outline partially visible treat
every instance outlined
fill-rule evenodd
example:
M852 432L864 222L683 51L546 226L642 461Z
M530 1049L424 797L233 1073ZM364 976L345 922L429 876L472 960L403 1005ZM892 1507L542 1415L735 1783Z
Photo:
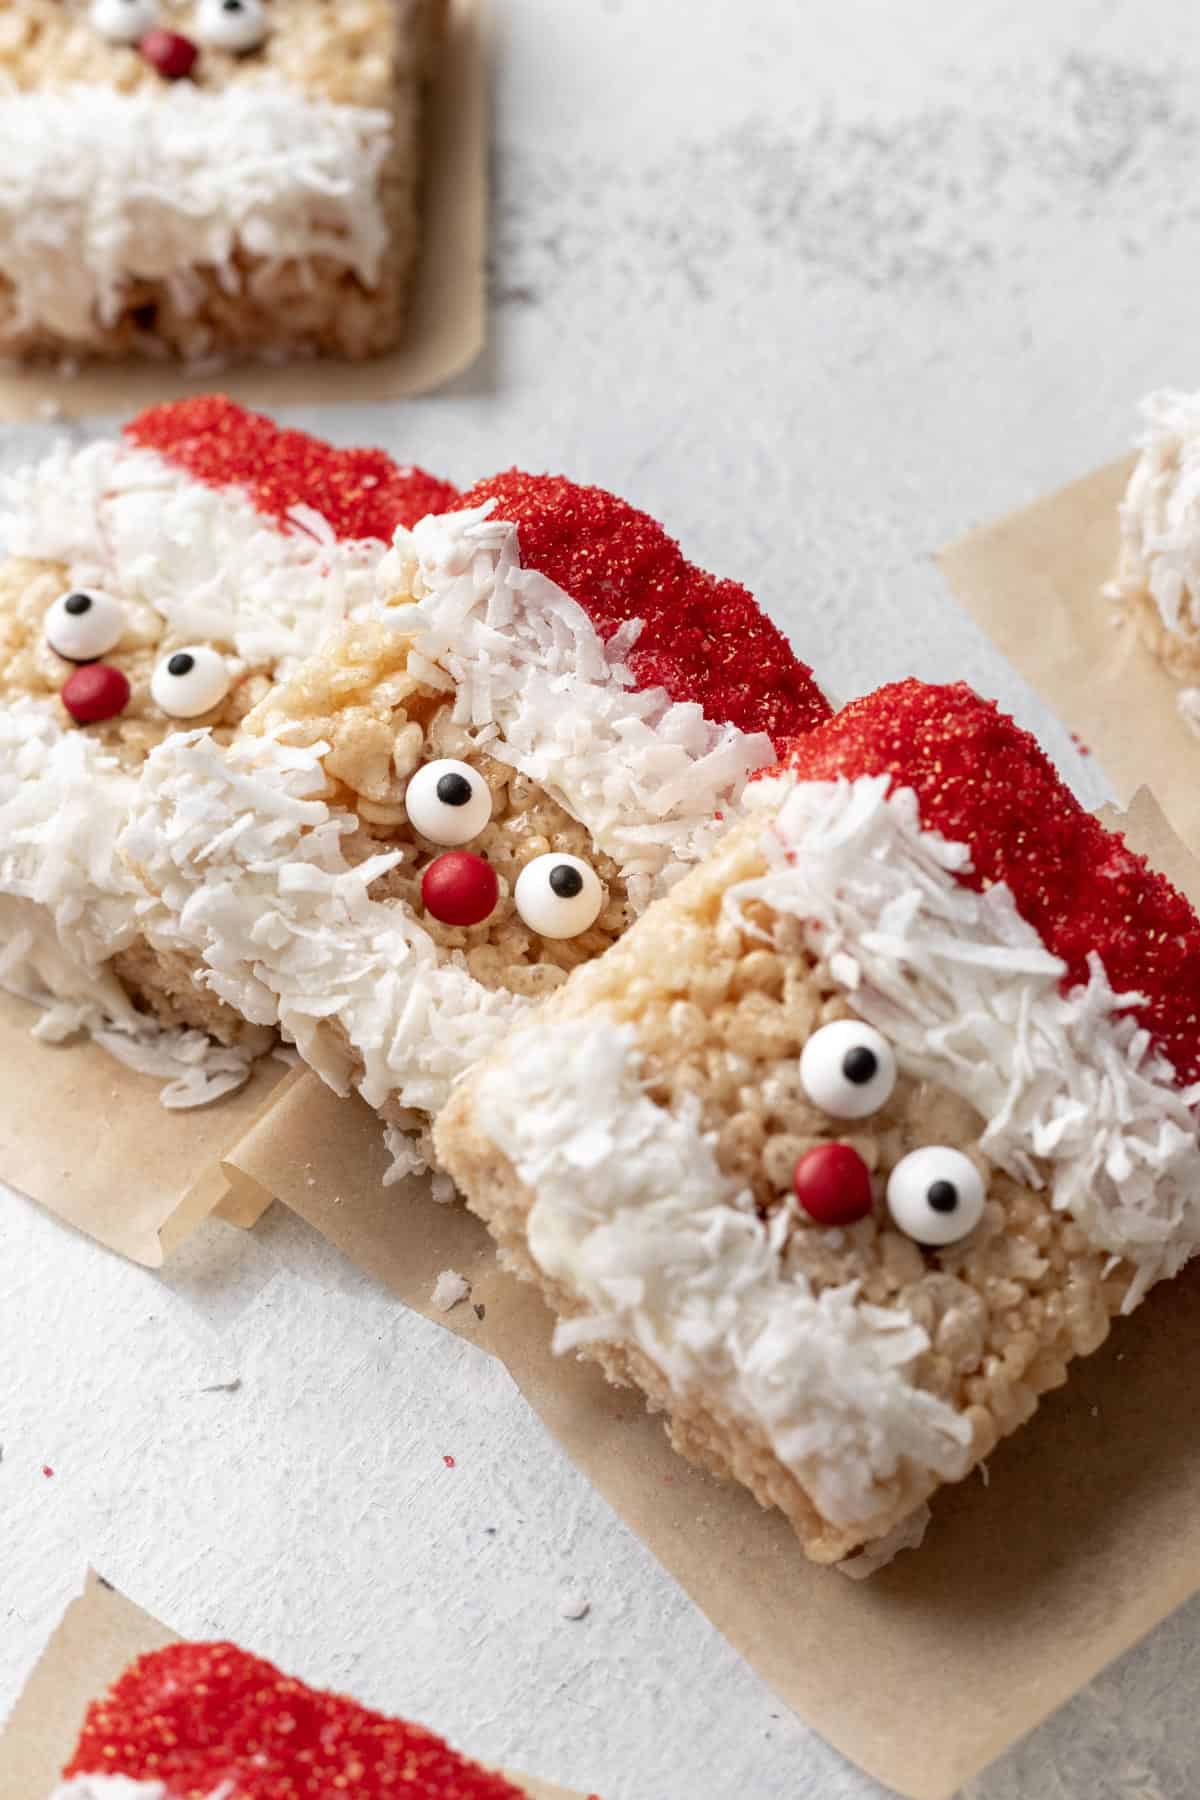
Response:
M441 35L443 0L18 0L0 10L0 356L59 361L177 358L192 363L251 357L275 361L319 352L358 360L390 348L402 337L420 248L425 94Z
M740 802L748 776L775 758L777 746L828 716L829 707L806 667L744 589L692 567L660 525L612 495L556 478L508 472L473 489L458 512L428 516L398 539L379 581L406 602L352 627L260 702L228 750L210 733L178 735L150 757L123 845L160 905L143 920L153 944L200 960L212 996L254 1023L279 1028L336 1090L355 1086L387 1122L398 1173L426 1165L428 1124L462 1071L490 1049L522 1011L612 944L650 901L704 855Z
M1117 573L1105 592L1122 614L1132 619L1145 646L1181 684L1178 705L1189 726L1200 730L1200 638L1200 395L1164 390L1151 394L1141 405L1144 428L1137 442L1140 452L1120 507L1121 550Z
M920 1508L942 1482L961 1480L1107 1337L1110 1322L1200 1249L1200 922L1185 897L1080 806L1031 737L968 689L903 682L856 702L797 742L726 839L601 958L579 971L458 1086L435 1129L437 1153L518 1273L536 1282L558 1316L555 1347L595 1359L612 1381L641 1386L685 1457L738 1481L789 1518L809 1557L827 1563L917 1540Z
M214 396L153 408L132 421L119 436L61 449L0 482L0 529L10 559L0 564L0 985L39 1006L38 1034L57 1040L85 1028L136 1067L172 1078L165 1094L173 1104L194 1104L237 1086L269 1036L193 981L195 960L177 946L151 951L140 925L145 897L117 848L145 758L171 732L204 725L217 743L230 743L250 711L346 618L371 609L394 529L457 500L455 490L418 469L399 467L381 451L337 449Z
M87 1712L76 1749L51 1800L343 1800L520 1800L526 1790L463 1756L424 1727L388 1717L337 1694L315 1689L229 1643L182 1643L140 1657Z

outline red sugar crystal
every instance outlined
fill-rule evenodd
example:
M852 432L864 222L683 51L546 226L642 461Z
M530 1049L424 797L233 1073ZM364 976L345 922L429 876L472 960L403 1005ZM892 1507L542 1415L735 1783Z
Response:
M963 684L938 687L907 679L849 704L823 728L793 744L785 761L805 780L888 772L917 793L923 824L971 848L973 871L960 879L977 890L1004 880L1022 915L1067 966L1065 988L1086 980L1088 952L1099 955L1114 992L1137 992L1146 998L1132 1010L1184 1082L1200 1078L1200 923L1190 904L1166 879L1082 807L1031 735Z
M748 591L734 582L713 577L686 562L679 547L653 519L602 489L577 485L562 477L529 475L514 469L480 482L462 498L465 507L496 499L496 516L517 524L522 565L537 568L583 606L606 641L623 622L640 618L644 626L627 661L640 687L661 685L676 702L698 701L709 719L768 733L777 744L824 721L831 712L808 667L796 658L782 633L762 612Z
M139 447L154 450L208 486L238 485L262 514L284 523L291 508L303 504L322 514L339 540L376 539L389 543L398 525L410 526L427 513L446 511L459 504L458 490L417 467L398 467L383 451L375 449L338 449L303 432L282 429L265 416L245 409L217 394L152 407L125 426L125 436Z
M228 1789L229 1800L330 1800L340 1794L359 1800L495 1800L520 1800L520 1791L503 1778L469 1762L423 1727L389 1719L341 1696L314 1690L228 1643L176 1645L138 1658L103 1699L90 1706L75 1753L63 1777L102 1773L160 1782L172 1800L197 1800Z

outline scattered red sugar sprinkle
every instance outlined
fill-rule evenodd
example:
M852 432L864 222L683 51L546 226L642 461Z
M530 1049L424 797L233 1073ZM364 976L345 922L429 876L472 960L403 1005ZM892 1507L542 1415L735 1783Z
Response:
M1090 748L1077 733L1071 732L1070 738L1073 745L1082 757L1088 757L1092 754Z
M934 686L908 679L851 703L819 731L796 742L785 760L806 780L886 772L917 792L923 824L971 848L973 870L960 879L977 890L1005 880L1022 915L1067 966L1066 987L1087 979L1088 953L1098 953L1114 992L1137 992L1146 998L1132 1010L1184 1082L1200 1078L1200 922L1188 901L1159 873L1082 807L1031 735L965 685Z
M339 540L376 539L389 543L398 525L410 526L427 513L445 511L459 504L457 489L417 467L399 467L379 449L339 449L305 433L280 428L267 416L246 410L221 395L208 395L150 408L125 426L125 436L141 448L152 449L209 486L238 485L262 514L284 523L291 508L304 504L323 515Z
M47 1478L53 1478L55 1471L50 1465L43 1465L42 1470L43 1476Z
M600 488L577 485L562 477L530 475L513 469L477 484L462 499L465 507L496 499L496 515L518 525L522 564L540 570L583 606L606 641L623 622L640 618L644 626L627 661L641 688L660 684L675 701L698 701L709 719L768 733L777 744L828 719L831 710L811 674L745 588L703 572L686 561L677 543L650 517Z
M443 1459L444 1465L449 1469L456 1467L456 1460L454 1456L450 1454L444 1454Z
M503 1778L468 1761L423 1727L389 1719L346 1698L312 1689L229 1643L176 1645L141 1657L123 1674L105 1698L91 1704L66 1777L102 1773L160 1782L171 1800L194 1800L228 1790L231 1800L331 1800L343 1793L350 1800L459 1800L520 1800L520 1791Z

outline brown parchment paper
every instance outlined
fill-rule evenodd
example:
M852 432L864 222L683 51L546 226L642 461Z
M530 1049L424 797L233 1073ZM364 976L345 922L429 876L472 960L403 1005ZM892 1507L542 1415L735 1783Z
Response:
M637 1393L610 1388L594 1366L550 1354L551 1317L533 1292L499 1270L487 1231L463 1206L434 1204L421 1180L383 1189L386 1158L376 1117L358 1100L340 1101L312 1075L290 1088L229 1159L244 1178L280 1199L412 1308L501 1358L527 1399L573 1460L735 1647L796 1711L849 1758L911 1800L944 1800L1200 1587L1200 1385L1193 1375L1200 1266L1156 1291L1095 1356L1074 1365L1068 1388L1045 1399L1035 1419L996 1452L987 1471L939 1494L926 1544L864 1583L807 1564L786 1524L739 1489L718 1483L678 1459ZM1146 793L1116 823L1195 897L1200 895L1200 871ZM472 1282L471 1299L444 1315L430 1305L434 1281L448 1267ZM943 1695L945 1706L914 1708L914 1693Z
M406 340L398 350L361 365L323 359L276 368L253 364L193 375L169 364L98 366L69 377L45 368L24 370L0 364L0 420L26 420L56 416L125 415L159 402L211 390L216 385L240 402L268 408L334 402L348 404L391 401L435 387L471 364L483 346L486 320L485 283L488 129L486 0L448 0L446 34L426 110L425 138L427 158L422 249Z
M0 1795L5 1800L48 1800L72 1751L89 1701L102 1694L128 1664L141 1655L179 1641L178 1636L129 1601L94 1572L89 1572L83 1594L72 1603L31 1675L0 1738ZM509 1776L533 1800L585 1800L577 1793L520 1775Z
M253 1225L271 1199L258 1186L250 1187L220 1165L285 1084L300 1075L269 1055L260 1060L246 1086L204 1108L168 1112L158 1101L162 1081L130 1071L89 1040L75 1039L59 1046L41 1042L29 1033L37 1013L26 1003L0 991L0 1178L83 1232L138 1263L155 1268L206 1217L216 1214L246 1228Z
M1131 623L1117 618L1100 591L1115 572L1119 547L1118 506L1134 461L1128 456L1010 516L978 529L939 552L939 562L951 587L968 612L1096 758L1123 804L1141 783L1150 785L1175 829L1189 846L1200 851L1200 742L1177 713L1177 695L1184 683L1168 674L1141 644Z

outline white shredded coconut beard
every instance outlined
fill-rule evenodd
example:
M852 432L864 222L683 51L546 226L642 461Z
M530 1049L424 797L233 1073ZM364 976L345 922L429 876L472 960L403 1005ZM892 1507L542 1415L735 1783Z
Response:
M785 1252L792 1227L786 1206L761 1217L750 1188L721 1169L695 1093L664 1104L652 1099L636 1029L600 1007L521 1028L471 1083L471 1125L506 1156L532 1199L524 1229L535 1266L586 1308L556 1326L557 1350L604 1342L635 1347L662 1373L677 1398L700 1394L712 1410L752 1424L833 1525L865 1528L879 1515L882 1486L907 1465L945 1481L966 1472L972 1435L966 1413L918 1385L915 1366L932 1345L925 1329L901 1303L867 1304L854 1280L818 1288ZM1125 1309L1200 1249L1199 1088L1183 1088L1127 1009L1136 996L1114 994L1097 959L1085 984L1062 993L1063 963L1047 950L1002 883L978 894L955 878L970 866L970 850L921 827L915 795L881 777L793 784L762 830L766 872L727 888L716 936L771 938L772 914L801 924L804 943L859 1017L887 1038L900 1071L965 1098L983 1121L977 1147L993 1164L1070 1216L1093 1246L1133 1268Z
M373 898L372 884L403 860L400 849L351 867L340 845L357 816L323 799L325 743L302 747L247 734L226 751L203 732L173 736L148 758L122 845L162 903L145 916L152 941L184 945L206 964L205 984L254 1023L277 1025L335 1090L355 1084L371 1106L409 1113L420 1126L441 1109L457 1076L494 1048L531 1001L476 981L460 953L442 951L407 904ZM722 829L715 816L736 814L748 774L774 759L770 739L706 719L699 705L674 703L661 688L637 690L624 662L634 631L603 643L584 609L546 577L520 566L516 527L489 515L489 506L425 518L410 532L401 530L379 577L382 586L417 598L392 620L409 642L408 673L452 699L454 718L480 750L528 776L572 816L617 864L636 912L706 853ZM389 1139L403 1174L422 1166L426 1148L393 1132Z
M0 234L5 246L4 276L12 286L17 330L41 327L68 340L85 341L97 323L106 328L120 320L133 282L162 281L182 314L195 313L207 297L197 272L215 270L226 293L242 289L246 259L273 266L293 261L337 265L373 288L378 282L389 231L380 198L380 173L390 147L392 122L386 111L336 103L264 77L218 90L200 90L185 81L126 93L84 84L52 91L0 92Z
M67 446L0 482L0 537L10 555L65 569L68 588L99 589L121 600L128 633L105 661L118 667L183 644L208 644L221 651L231 680L285 677L344 619L367 611L377 598L377 574L388 548L379 541L343 542L311 508L297 507L285 529L256 511L240 489L209 487L150 451L107 439L76 450ZM170 1108L206 1104L246 1082L254 1047L224 1048L196 1029L163 1029L131 1004L110 963L139 937L145 894L117 847L137 792L137 773L93 736L65 724L55 695L24 693L0 705L0 986L41 1008L36 1033L54 1042L86 1030L129 1067L165 1080L162 1099Z

